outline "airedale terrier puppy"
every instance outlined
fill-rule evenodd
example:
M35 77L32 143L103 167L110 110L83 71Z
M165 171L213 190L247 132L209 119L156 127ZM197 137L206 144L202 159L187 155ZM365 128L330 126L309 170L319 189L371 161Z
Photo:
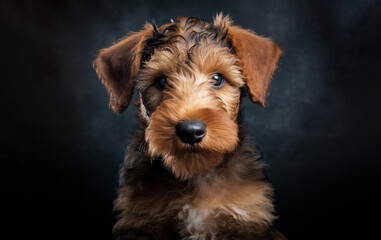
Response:
M113 230L117 239L259 239L284 239L283 235L273 228L274 210L272 198L273 190L264 173L260 155L248 140L241 123L240 110L240 101L245 88L251 100L265 107L269 86L282 49L269 39L234 25L228 16L217 14L212 24L194 17L179 17L159 27L147 23L141 31L130 34L112 46L101 50L94 63L94 67L110 95L110 105L114 111L120 113L128 106L135 86L137 90L136 104L138 119L138 128L130 143L121 173L119 195L115 202L115 210L120 214Z

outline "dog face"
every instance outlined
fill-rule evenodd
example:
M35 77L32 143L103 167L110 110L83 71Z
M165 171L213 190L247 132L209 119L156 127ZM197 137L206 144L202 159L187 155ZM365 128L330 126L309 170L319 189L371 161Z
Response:
M115 112L120 112L127 108L133 89L136 84L140 97L139 104L141 119L146 123L145 137L151 157L161 157L164 163L178 179L187 179L195 175L205 173L222 162L224 154L234 151L239 141L237 119L240 97L240 89L246 84L251 100L264 106L271 77L281 52L278 46L268 39L260 37L249 31L231 25L231 19L217 14L213 24L209 24L200 19L181 17L175 19L172 23L166 24L157 29L154 25L146 24L143 30L128 37L111 47L102 50L95 62L95 69L110 93L110 104Z

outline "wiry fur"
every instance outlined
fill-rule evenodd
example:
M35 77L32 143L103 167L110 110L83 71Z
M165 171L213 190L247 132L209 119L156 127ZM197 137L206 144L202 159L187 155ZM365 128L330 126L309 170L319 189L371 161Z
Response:
M110 93L112 109L117 112L123 111L127 105L135 84L140 95L136 102L140 129L136 132L129 146L123 169L118 198L115 202L115 210L119 212L119 218L114 228L116 239L280 239L284 237L271 227L275 218L272 200L273 190L263 173L263 166L260 156L247 140L241 124L239 111L242 88L246 86L252 101L264 105L273 72L281 52L279 47L268 39L260 37L251 32L232 25L232 21L226 16L218 14L212 25L196 18L179 17L172 22L158 27L146 24L144 30L129 36L110 48L102 50L95 62L96 69ZM198 120L205 123L207 133L201 142L192 145L182 142L176 135L175 129L177 124L187 120ZM221 74L227 82L220 90L211 87L213 83L212 76L217 73ZM166 75L167 87L162 92L155 87L156 78Z

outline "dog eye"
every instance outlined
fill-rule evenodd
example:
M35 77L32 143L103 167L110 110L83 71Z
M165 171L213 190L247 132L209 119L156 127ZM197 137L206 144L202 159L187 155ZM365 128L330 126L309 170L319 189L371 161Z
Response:
M162 76L158 77L155 81L155 84L156 88L157 88L162 91L163 90L165 89L167 85L166 76Z
M225 81L221 74L217 73L218 74L214 74L212 78L212 79L216 81L213 85L213 87L219 89L217 88L221 88L224 85Z

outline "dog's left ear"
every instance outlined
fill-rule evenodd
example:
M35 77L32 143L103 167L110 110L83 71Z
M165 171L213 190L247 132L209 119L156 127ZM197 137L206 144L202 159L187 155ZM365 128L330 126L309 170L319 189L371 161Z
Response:
M231 43L236 55L239 60L239 64L242 70L242 72L246 80L246 84L249 95L252 101L261 105L262 106L266 106L266 99L268 95L268 92L272 77L277 65L278 60L282 52L279 46L269 39L257 35L252 31L243 29L237 26L230 26L228 29L227 38Z
M129 35L112 46L111 47L100 50L98 57L94 60L94 67L99 77L102 81L109 93L110 97L110 105L114 112L122 113L129 104L133 91L135 83L135 79L137 76L141 61L142 56L141 52L143 51L145 44L145 40L152 36L153 32L152 25L146 24L143 30Z

